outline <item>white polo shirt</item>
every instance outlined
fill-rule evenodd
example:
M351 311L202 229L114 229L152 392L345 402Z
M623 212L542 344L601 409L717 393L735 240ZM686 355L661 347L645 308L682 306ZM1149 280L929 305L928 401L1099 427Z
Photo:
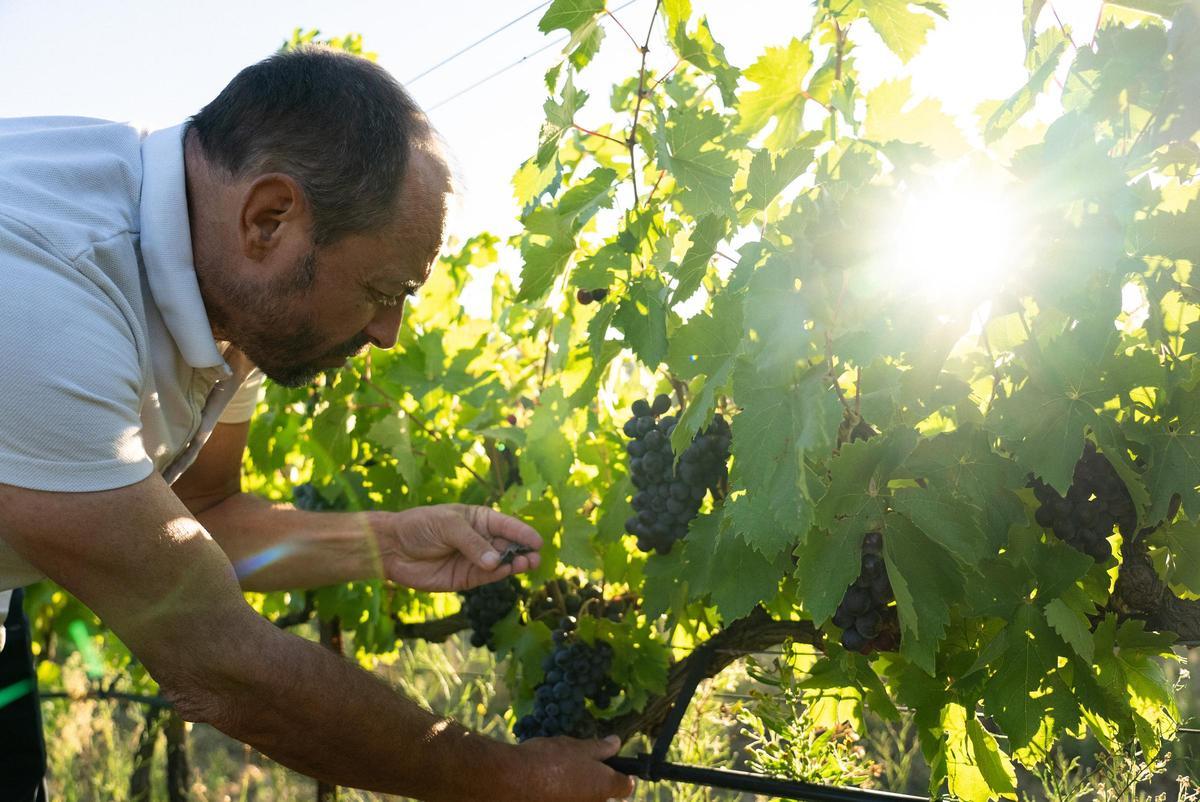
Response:
M217 421L238 422L250 419L263 378L239 353L215 342L199 290L192 259L185 185L182 125L146 135L125 124L81 118L0 119L0 355L4 368L0 391L0 483L35 489L68 492L100 491L134 484L157 470L172 483L196 454ZM38 580L42 575L6 546L0 522L0 621L8 610L8 590Z

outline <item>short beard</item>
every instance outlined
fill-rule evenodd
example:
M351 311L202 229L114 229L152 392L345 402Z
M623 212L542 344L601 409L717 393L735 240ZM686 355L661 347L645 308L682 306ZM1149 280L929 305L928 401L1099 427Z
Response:
M336 357L351 357L362 351L369 341L367 335L362 332L316 356L312 356L321 343L319 333L305 320L296 320L288 308L288 301L310 292L315 275L317 254L315 247L299 260L288 276L260 285L232 277L218 266L197 264L197 278L211 324L271 380L286 387L297 388L309 384L320 374L331 369L325 363Z

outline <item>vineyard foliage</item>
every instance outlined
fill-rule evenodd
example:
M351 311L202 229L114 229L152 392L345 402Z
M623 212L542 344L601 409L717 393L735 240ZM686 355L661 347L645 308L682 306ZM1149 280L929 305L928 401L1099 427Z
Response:
M592 713L604 721L635 713L666 690L669 667L693 646L754 611L815 624L820 654L806 692L814 724L915 715L932 785L968 801L1015 796L1014 762L1036 762L1059 740L1089 734L1110 748L1136 740L1151 755L1173 736L1178 714L1164 665L1176 643L1200 638L1200 481L1200 288L1190 283L1199 252L1200 23L1183 2L1138 0L1107 6L1093 41L1055 25L1037 31L1042 3L1026 1L1029 84L978 112L979 131L966 133L933 100L917 98L904 78L863 90L854 57L863 40L874 37L906 63L946 13L938 2L818 0L810 29L736 66L689 0L661 0L650 33L608 25L604 0L554 0L539 24L546 34L571 36L562 61L546 74L545 122L513 180L523 231L508 244L485 232L450 249L410 309L396 350L374 352L304 390L270 386L251 433L246 480L254 492L289 501L295 484L310 481L332 506L392 509L450 501L489 504L532 523L547 539L540 570L521 579L529 595L563 575L602 583L605 597L637 600L622 616L580 616L573 638L612 646L611 677L623 693ZM676 456L719 415L732 424L728 473L669 551L644 553L626 529L634 493L623 430L632 400L668 393L679 417L669 436ZM947 165L970 165L1000 176L1017 214L1004 270L984 275L979 266L996 255L967 245L955 255L955 275L980 277L931 294L895 263L894 230L909 200L931 190ZM1134 510L1092 557L1038 522L1034 485L1066 496L1086 442L1112 466ZM317 614L339 618L363 656L394 649L395 624L449 616L460 600L368 582L318 590ZM488 633L505 664L517 719L531 713L557 621L527 616L520 605ZM844 597L860 575L878 577L880 557L890 586L884 609L898 628L878 649L843 649ZM456 300L510 246L520 253L519 275L496 274L488 318L469 317ZM627 51L631 73L604 98L589 98L580 81L600 47ZM1061 87L1062 114L1047 126L1021 124L1045 89ZM255 597L266 615L295 611L304 602L301 593ZM644 46L675 52L670 69L650 69Z

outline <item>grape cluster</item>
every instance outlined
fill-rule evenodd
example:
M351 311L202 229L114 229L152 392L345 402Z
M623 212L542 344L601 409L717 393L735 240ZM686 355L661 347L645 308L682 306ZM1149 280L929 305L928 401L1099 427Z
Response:
M565 735L578 738L594 737L598 723L587 707L586 700L591 700L598 708L607 708L621 691L608 675L614 654L611 646L601 640L591 645L579 639L575 632L576 617L568 616L563 618L554 633L555 648L543 661L544 679L535 689L533 712L519 719L514 726L514 735L522 741L532 738Z
M626 530L637 537L637 545L643 551L669 552L675 542L687 534L688 525L697 515L702 501L709 490L717 491L726 479L731 435L729 423L718 414L707 429L695 437L676 464L670 441L677 422L674 416L664 415L671 407L669 396L661 394L651 403L643 399L634 402L632 406L633 418L626 422L623 431L631 440L626 446L630 459L630 472L636 492L631 501L635 515L626 520Z
M896 609L892 604L894 596L882 555L882 536L878 531L866 534L863 542L860 574L844 595L832 619L835 626L842 629L841 644L846 650L868 654L875 651L892 651L899 647L899 621Z
M1034 516L1038 525L1050 529L1062 540L1076 549L1091 556L1098 563L1107 562L1113 555L1108 537L1117 525L1126 536L1134 533L1137 517L1133 501L1124 483L1109 461L1097 451L1093 443L1086 441L1084 452L1074 469L1072 482L1065 497L1035 476L1028 481L1039 504Z
M490 651L495 651L492 633L493 626L507 616L516 605L522 594L522 586L513 576L503 580L473 588L462 593L466 613L472 629L471 645L477 648L486 646Z
M604 599L601 589L595 585L561 577L549 581L528 603L528 617L532 620L560 622L567 617L577 617L584 614L605 618L615 622L620 621L633 602L627 598Z

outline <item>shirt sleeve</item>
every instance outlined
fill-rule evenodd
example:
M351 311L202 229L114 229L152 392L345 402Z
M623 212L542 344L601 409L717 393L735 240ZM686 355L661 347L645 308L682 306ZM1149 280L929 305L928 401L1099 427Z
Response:
M140 416L142 375L138 344L127 308L123 311L116 291L105 291L103 275L87 276L85 270L0 226L0 352L3 356L4 380L0 382L0 482L24 488L68 492L89 492L128 486L149 476L154 466L144 448Z
M260 399L265 377L259 369L253 368L223 411L219 419L219 423L242 423L251 420Z

